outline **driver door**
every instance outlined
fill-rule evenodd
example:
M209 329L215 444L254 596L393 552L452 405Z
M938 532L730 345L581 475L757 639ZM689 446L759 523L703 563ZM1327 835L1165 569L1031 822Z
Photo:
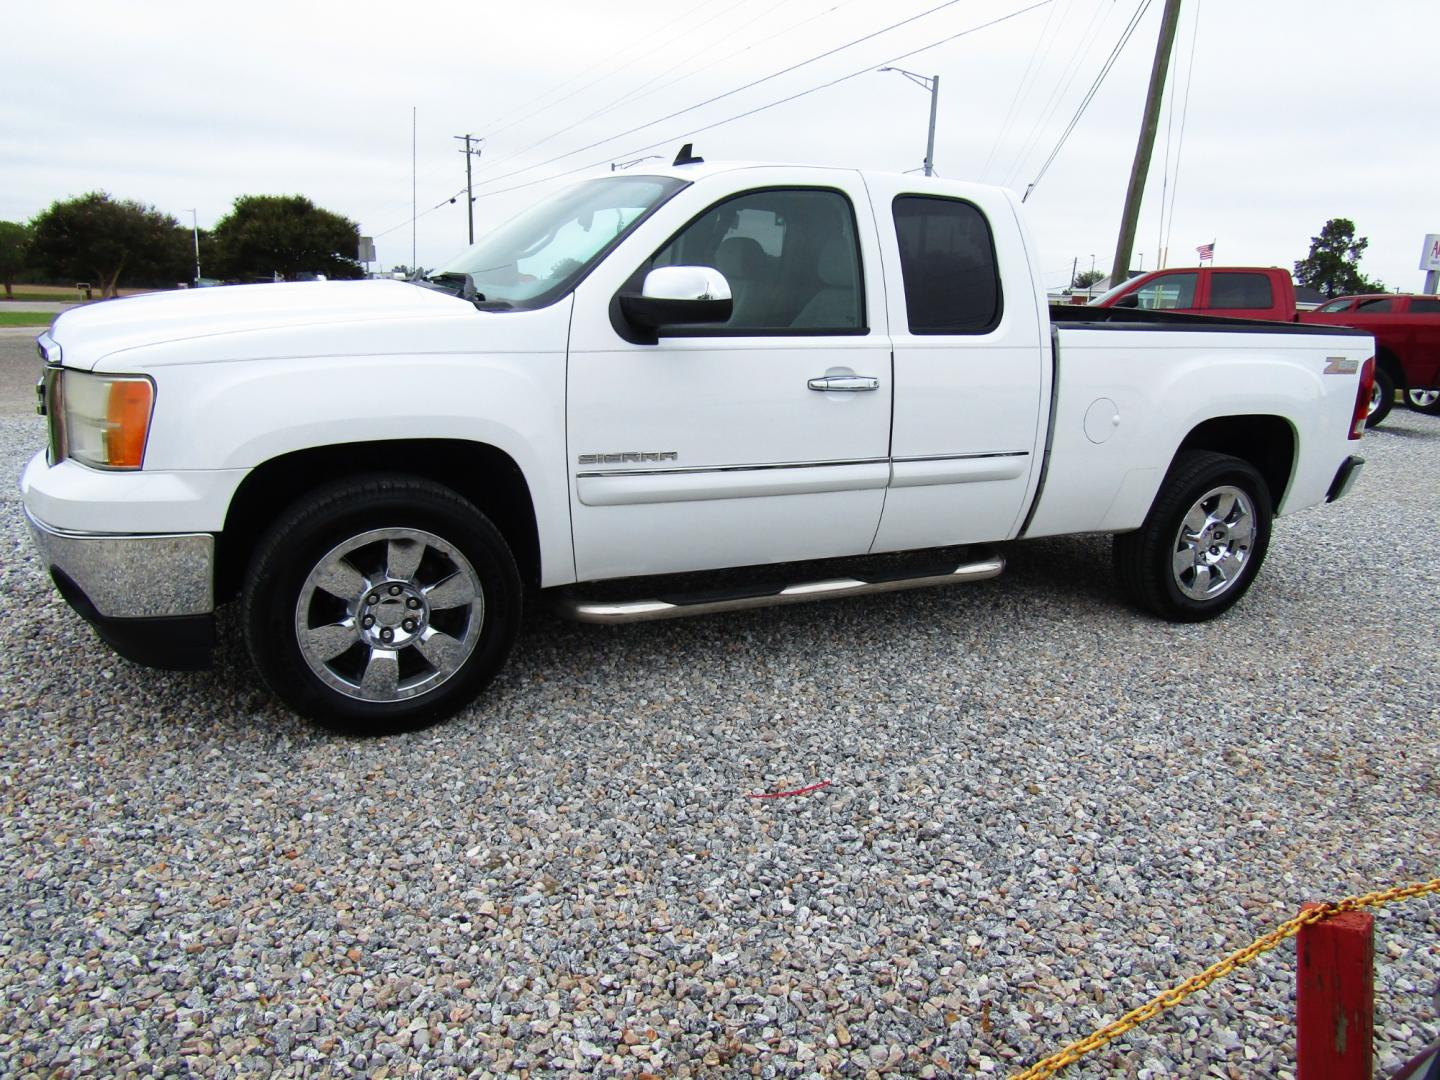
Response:
M628 260L614 275L594 275L577 293L568 369L567 422L573 534L578 579L584 580L781 562L868 552L877 530L888 480L892 377L881 280L876 239L854 210L866 200L858 176L820 188L807 170L803 181L722 195L687 222L658 216L615 257ZM653 345L630 340L612 301L617 290L638 288L647 270L664 265L709 265L725 273L734 299L733 316L724 324L661 328Z

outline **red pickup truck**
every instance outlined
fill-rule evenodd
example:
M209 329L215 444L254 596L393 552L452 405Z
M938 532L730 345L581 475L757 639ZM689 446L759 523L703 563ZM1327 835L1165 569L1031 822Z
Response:
M1203 267L1164 269L1141 274L1118 285L1091 302L1091 306L1160 310L1274 321L1294 321L1296 310L1295 290L1290 272L1278 267Z
M1404 389L1409 407L1434 415L1440 415L1440 297L1428 295L1378 294L1337 298L1312 311L1299 313L1295 319L1301 323L1340 325L1370 332L1377 342L1374 405L1367 423L1370 427L1380 422L1390 410L1395 389Z

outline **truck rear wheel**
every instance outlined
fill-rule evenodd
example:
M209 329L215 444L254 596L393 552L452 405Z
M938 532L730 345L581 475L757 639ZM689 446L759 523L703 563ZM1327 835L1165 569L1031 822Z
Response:
M1117 580L1126 596L1137 605L1173 622L1196 622L1215 618L1237 602L1250 586L1267 552L1273 510L1267 485L1254 467L1239 458L1207 451L1184 451L1176 458L1144 523L1135 531L1114 537L1114 561Z
M242 595L241 619L249 654L268 687L290 707L335 729L368 736L412 729L443 719L472 701L504 663L518 628L523 593L515 561L502 535L478 509L445 486L405 475L375 475L335 483L296 502L281 514L256 546Z
M1368 413L1365 422L1367 428L1376 426L1388 416L1393 404L1395 385L1391 375L1377 364L1374 375L1374 384Z

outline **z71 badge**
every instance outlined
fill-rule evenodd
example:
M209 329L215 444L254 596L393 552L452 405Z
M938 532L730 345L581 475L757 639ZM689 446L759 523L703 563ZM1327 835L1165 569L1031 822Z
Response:
M671 451L659 452L646 451L642 452L620 452L597 454L582 454L578 456L578 464L583 465L673 462L679 458L677 452Z

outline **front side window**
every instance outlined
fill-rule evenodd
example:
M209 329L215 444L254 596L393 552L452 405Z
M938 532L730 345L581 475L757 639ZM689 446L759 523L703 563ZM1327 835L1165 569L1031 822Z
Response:
M982 212L971 203L955 199L926 196L898 196L892 208L899 246L909 328L912 334L982 334L999 324L1002 310L1002 295L991 230Z
M668 266L706 266L720 270L729 284L733 302L732 317L725 323L675 329L666 333L697 335L778 333L785 334L865 333L865 321L861 266L854 215L849 200L837 191L826 189L771 189L749 192L718 203L687 225L656 253L646 269Z
M1210 278L1210 292L1209 307L1213 309L1263 309L1273 306L1273 290L1270 278L1266 274L1242 272L1213 272Z
M1161 275L1133 293L1137 297L1139 309L1158 310L1194 307L1198 274L1192 272Z
M1390 298L1369 300L1360 302L1356 307L1357 312L1374 313L1391 313L1394 309L1394 304Z
M661 177L629 176L604 178L583 183L552 196L489 233L433 275L442 279L447 275L469 275L477 292L489 301L506 302L516 307L542 307L565 293L638 222L685 185L684 181Z
M1317 313L1335 313L1347 310L1351 305L1353 301L1349 298L1342 299L1329 302L1317 309Z

